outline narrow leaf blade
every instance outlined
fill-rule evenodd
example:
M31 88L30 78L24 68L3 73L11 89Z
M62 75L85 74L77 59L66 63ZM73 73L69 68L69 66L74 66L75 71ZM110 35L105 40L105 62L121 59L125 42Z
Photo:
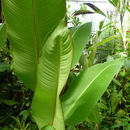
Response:
M97 48L98 47L114 39L118 36L116 35L112 36L111 36L102 40L102 41L97 44ZM87 51L88 52L92 50L93 50L94 46L92 46L88 48Z
M73 14L73 16L84 14L91 14L96 13L88 10L78 10L80 11L75 11Z
M95 13L98 13L106 17L106 15L97 7L93 4L89 3L84 3L95 11Z

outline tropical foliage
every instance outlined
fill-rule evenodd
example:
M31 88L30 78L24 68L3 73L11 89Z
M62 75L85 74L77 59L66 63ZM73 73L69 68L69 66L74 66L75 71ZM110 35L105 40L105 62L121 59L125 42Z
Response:
M66 17L66 1L62 0L41 1L33 0L24 0L20 1L16 0L3 0L2 2L1 19L2 24L0 27L0 102L1 106L0 111L0 129L5 130L15 129L26 130L50 130L57 129L55 130L76 129L97 129L112 128L122 128L129 129L129 115L128 110L129 98L129 83L130 79L129 74L129 66L128 49L129 38L125 34L123 29L119 30L120 29L112 26L113 22L104 25L104 21L101 21L98 31L92 36L92 22L82 24L76 21L73 28L66 28L68 17ZM114 44L113 49L105 56L103 61L100 56L104 54L99 49L107 46L111 40ZM84 3L93 9L93 13L98 13L108 18L101 10L91 3ZM103 36L104 32L109 28L109 31L115 28L117 33L111 32L112 36ZM79 11L74 13L73 18L80 14L89 14L87 9L87 13L83 13ZM115 45L115 43L121 36L123 40L119 45ZM115 48L120 45L123 46L121 51ZM125 58L119 55L123 51L126 57ZM126 7L126 11L130 8ZM110 2L115 6L111 0ZM112 117L112 124L110 117ZM127 40L125 41L125 36Z

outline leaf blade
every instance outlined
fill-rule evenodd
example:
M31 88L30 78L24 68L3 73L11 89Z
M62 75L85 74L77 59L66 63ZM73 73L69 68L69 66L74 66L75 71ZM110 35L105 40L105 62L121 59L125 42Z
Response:
M89 39L89 37L91 33L92 23L90 22L91 23L86 23L78 27L75 27L75 32L73 28L71 29L73 29L71 35L72 33L73 44L74 42L73 46L74 44L74 54L72 68L74 67L74 66L78 61L80 57L85 46L85 43L86 45Z
M49 124L53 126L53 124L56 128L58 127L62 129L64 128L63 119L59 120L58 119L62 117L63 117L61 112L62 112L60 103L59 96L64 85L67 79L71 67L72 57L72 43L71 38L69 35L69 33L65 27L63 21L62 21L48 39L42 51L42 54L39 60L38 77L38 82L33 100L32 107L32 113L35 119L39 126L39 128L42 128L44 124L44 126ZM57 123L60 122L62 123Z
M114 61L109 62L102 64L101 64L91 67L87 70L82 72L73 82L70 87L70 88L67 92L63 97L62 100L62 104L64 112L64 117L67 124L75 125L81 121L85 120L85 119L89 114L96 104L99 99L106 89L112 79L117 72L121 68L122 64L123 64L121 60L116 60ZM87 77L85 76L90 75ZM107 74L107 75L105 74L106 72ZM99 86L101 87L96 87ZM80 115L79 113L80 110Z

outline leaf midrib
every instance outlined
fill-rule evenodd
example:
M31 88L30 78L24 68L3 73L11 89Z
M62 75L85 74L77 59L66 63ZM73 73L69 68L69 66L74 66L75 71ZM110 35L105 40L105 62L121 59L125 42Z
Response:
M34 0L32 0L32 4L33 16L34 28L35 42L36 56L36 70L35 75L36 73L35 77L36 76L35 82L34 91L36 90L37 81L38 75L38 65L39 61L38 52L38 44L37 37L36 26L36 22L35 11L34 4Z
M38 44L37 37L36 26L36 22L35 11L34 4L34 0L32 0L32 3L33 15L34 29L35 39L35 43L36 53L37 65L39 61L38 52Z
M59 56L59 60L58 73L57 85L56 90L56 94L55 98L54 109L52 117L52 123L51 124L53 125L56 111L56 107L58 94L59 83L60 75L60 70L61 56L60 54L61 52L60 48L61 49L60 41L59 43L59 53L60 51Z

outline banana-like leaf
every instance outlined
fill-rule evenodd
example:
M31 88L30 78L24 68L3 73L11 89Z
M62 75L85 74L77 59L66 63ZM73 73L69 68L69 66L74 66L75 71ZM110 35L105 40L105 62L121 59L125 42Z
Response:
M14 56L13 60L14 70L16 74L25 84L29 88L35 91L32 104L32 114L35 120L38 125L39 129L43 129L47 126L53 127L57 130L64 130L64 123L60 101L59 96L62 89L68 77L72 62L72 41L68 30L65 26L63 19L65 15L65 0L56 0L58 1L52 0L51 1L45 0L21 0L23 1L15 0L5 0L1 3L3 3L3 10L7 25L8 37L13 49L13 56Z
M32 113L36 120L40 127L41 126L46 125L50 123L53 126L58 130L63 129L64 123L62 117L62 113L61 106L59 98L60 93L66 81L69 74L70 69L72 60L72 48L71 39L69 35L68 31L64 26L62 22L51 35L46 42L44 47L43 48L41 56L39 60L39 64L38 68L39 72L38 73L37 86L32 105ZM43 121L44 118L44 123Z
M5 18L7 24L8 38L12 46L13 50L13 54L14 58L13 57L15 75L16 74L19 78L19 79L23 81L27 87L35 91L37 79L37 70L39 61L39 57L41 56L43 46L44 46L45 42L48 38L48 37L54 30L64 16L65 14L66 8L65 1L63 0L56 0L58 1L52 0L19 0L3 0L2 2L3 10Z
M6 23L3 23L0 27L0 49L2 49L6 42Z
M69 88L65 94L62 98L62 104L64 112L64 117L67 124L75 125L85 120L86 117L90 114L91 110L92 110L107 88L114 76L120 69L123 63L124 62L120 59L117 60L108 62L101 64L96 65L91 67L84 71L73 81L69 87Z
M112 40L118 36L116 35L112 36L111 36L107 38L106 38L97 44L97 48L98 47ZM94 46L92 46L88 48L87 51L88 52L92 50L93 50Z
M74 65L78 62L80 57L82 53L84 48L88 41L91 33L92 23L90 22L88 23L86 23L80 26L76 27L70 29L70 31L72 35L73 42L74 48L74 54L72 67L74 67Z

